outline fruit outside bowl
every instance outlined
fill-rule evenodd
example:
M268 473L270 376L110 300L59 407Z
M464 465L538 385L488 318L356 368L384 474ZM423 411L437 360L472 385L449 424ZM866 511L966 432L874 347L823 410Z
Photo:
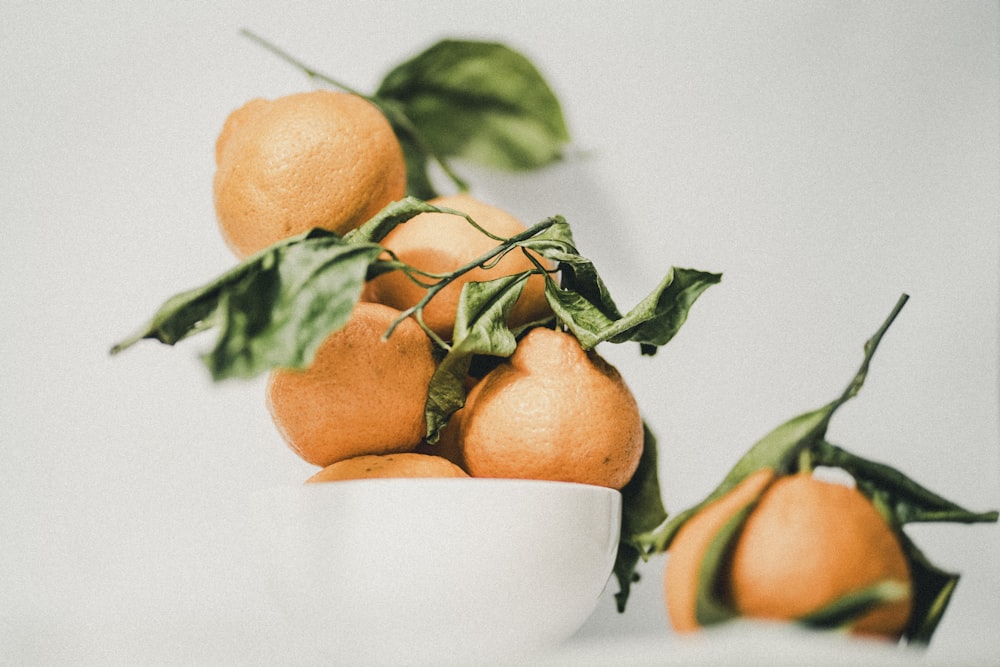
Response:
M334 664L471 664L498 660L506 662L558 646L575 632L593 612L612 571L620 536L621 493L604 487L556 482L488 479L375 479L315 484L269 490L259 516L270 595L290 622Z

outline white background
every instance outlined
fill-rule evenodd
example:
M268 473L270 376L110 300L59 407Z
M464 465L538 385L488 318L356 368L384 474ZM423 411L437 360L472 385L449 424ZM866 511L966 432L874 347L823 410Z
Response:
M527 54L540 66L562 100L575 144L570 161L539 174L513 176L466 168L475 193L532 222L555 213L568 217L583 253L594 259L623 308L645 295L672 264L725 273L723 282L703 295L680 335L654 359L641 358L633 346L602 350L626 375L661 442L663 497L673 513L704 497L746 449L773 426L836 397L859 365L863 341L877 328L903 291L913 296L878 352L865 389L834 419L829 438L857 453L891 463L946 496L977 511L1000 507L998 428L998 211L1000 206L998 12L994 2L518 3L519 2L272 3L175 3L170 10L115 3L6 3L0 23L0 332L0 662L12 664L299 663L306 659L283 648L269 609L253 597L239 562L241 535L230 520L259 487L300 483L312 470L283 446L264 409L261 382L212 385L197 358L211 336L171 349L149 341L112 360L107 348L145 321L166 297L212 278L235 262L216 232L211 196L214 139L228 113L248 100L310 89L306 77L237 34L248 27L333 76L370 92L389 68L444 36L501 40ZM936 564L964 575L928 656L950 664L980 664L1000 658L1000 530L994 525L925 525L909 531ZM677 650L661 606L662 557L644 566L626 615L614 612L611 588L568 651L632 661Z

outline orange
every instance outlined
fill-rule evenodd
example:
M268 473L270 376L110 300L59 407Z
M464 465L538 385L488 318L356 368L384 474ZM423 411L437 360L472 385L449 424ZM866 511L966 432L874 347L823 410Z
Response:
M816 611L846 595L884 581L894 581L909 588L911 571L897 536L868 499L856 489L801 473L777 479L763 492L736 539L724 585L726 598L738 614L748 617L776 620L794 620ZM756 496L770 478L770 472L758 471L727 495L698 514L677 533L667 561L666 596L670 618L678 630L689 630L697 625L693 618L694 598L689 595L701 558L691 554L697 552L697 542L709 542L723 522ZM912 606L912 592L901 599L887 602L863 614L850 625L851 632L898 639L906 627Z
M401 148L390 125L378 108L358 95L324 90L292 94L272 100L255 99L230 114L216 142L216 171L214 179L214 200L218 222L225 241L238 257L244 258L280 240L319 226L342 235L364 222L389 203L405 196L406 167Z
M730 591L735 608L745 616L778 619L793 619L816 610L848 593L862 589L884 580L894 580L908 586L910 582L909 566L896 535L868 499L856 489L817 479L807 473L780 478L768 490L748 519L734 549L730 577ZM856 633L899 637L907 624L912 604L911 595L902 600L883 605L865 614L851 626Z
M618 371L595 352L583 350L574 335L546 328L534 328L520 341L512 357L489 372L469 393L460 422L461 449L466 468L473 477L523 478L584 483L619 489L629 481L638 465L643 446L643 426L636 401Z
M308 479L306 483L328 482L355 479L388 478L463 478L468 476L462 469L442 457L416 453L404 453L397 454L377 455L364 455L336 462L324 468Z
M398 226L381 243L404 262L422 271L439 274L452 272L495 248L499 243L475 228L462 216L444 213L423 213ZM436 294L423 310L423 318L428 327L444 340L451 340L462 285L471 281L484 281L534 269L535 265L519 250L514 250L494 265L469 271ZM482 227L497 236L507 238L524 231L526 227L515 217L501 209L464 194L434 198L428 203L466 213ZM425 294L425 288L409 279L402 271L393 271L379 276L367 283L363 298L404 310L416 304ZM535 275L528 279L523 291L510 316L510 326L514 327L549 317L550 311L544 295L545 276ZM535 254L535 259L548 269L552 268L550 263Z
M311 365L305 370L280 369L271 373L267 388L267 401L273 420L287 443L307 462L322 466L363 454L384 454L413 450L425 434L424 406L431 377L435 369L432 342L413 319L404 319L387 340L381 338L390 325L402 313L387 306L369 303L357 303L347 325L332 334L321 344Z

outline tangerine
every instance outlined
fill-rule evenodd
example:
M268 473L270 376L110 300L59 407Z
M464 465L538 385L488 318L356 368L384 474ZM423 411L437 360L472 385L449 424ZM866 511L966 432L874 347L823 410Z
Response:
M406 167L402 150L389 122L376 106L358 95L326 90L290 94L273 100L254 99L229 115L217 140L215 152L217 166L213 186L215 207L220 230L228 246L241 259L281 240L318 226L342 235L372 217L387 204L406 195Z
M802 473L775 478L773 471L765 468L752 473L726 495L704 507L679 529L669 549L664 585L668 615L674 628L683 633L700 627L695 611L702 562L711 541L726 522L741 510L755 503L736 537L718 592L740 616L773 620L796 620L816 612L845 596L885 581L898 582L907 595L882 603L858 616L850 625L851 633L899 639L907 625L912 607L910 568L898 537L868 498L855 488Z
M462 460L472 477L499 477L576 482L620 489L632 478L642 453L644 437L642 421L636 401L618 370L593 351L585 351L573 334L541 327L531 329L519 342L513 355L484 376L470 391L459 423Z
M396 454L376 455L364 455L339 461L324 468L307 479L307 483L329 482L356 479L391 478L464 478L468 476L462 469L442 457L410 452Z
M361 302L356 305L347 324L329 336L320 346L311 365L304 370L282 369L271 372L267 388L267 402L273 420L286 442L307 462L324 467L337 461L365 454L384 454L413 450L421 441L425 432L424 406L430 381L436 366L432 342L416 322L408 318L402 320L387 340L382 336L401 313L387 306Z

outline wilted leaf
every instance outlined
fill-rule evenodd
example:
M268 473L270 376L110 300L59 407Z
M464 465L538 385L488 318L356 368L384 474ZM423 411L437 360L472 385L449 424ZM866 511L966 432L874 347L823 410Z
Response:
M249 258L207 285L178 295L167 300L145 327L112 348L112 354L117 353L148 337L170 345L210 327L217 327L220 331L215 347L202 358L216 380L233 377L252 377L275 367L302 368L310 363L319 345L330 333L345 325L358 299L369 267L384 249L375 244L348 244L332 233L314 230L274 245Z

